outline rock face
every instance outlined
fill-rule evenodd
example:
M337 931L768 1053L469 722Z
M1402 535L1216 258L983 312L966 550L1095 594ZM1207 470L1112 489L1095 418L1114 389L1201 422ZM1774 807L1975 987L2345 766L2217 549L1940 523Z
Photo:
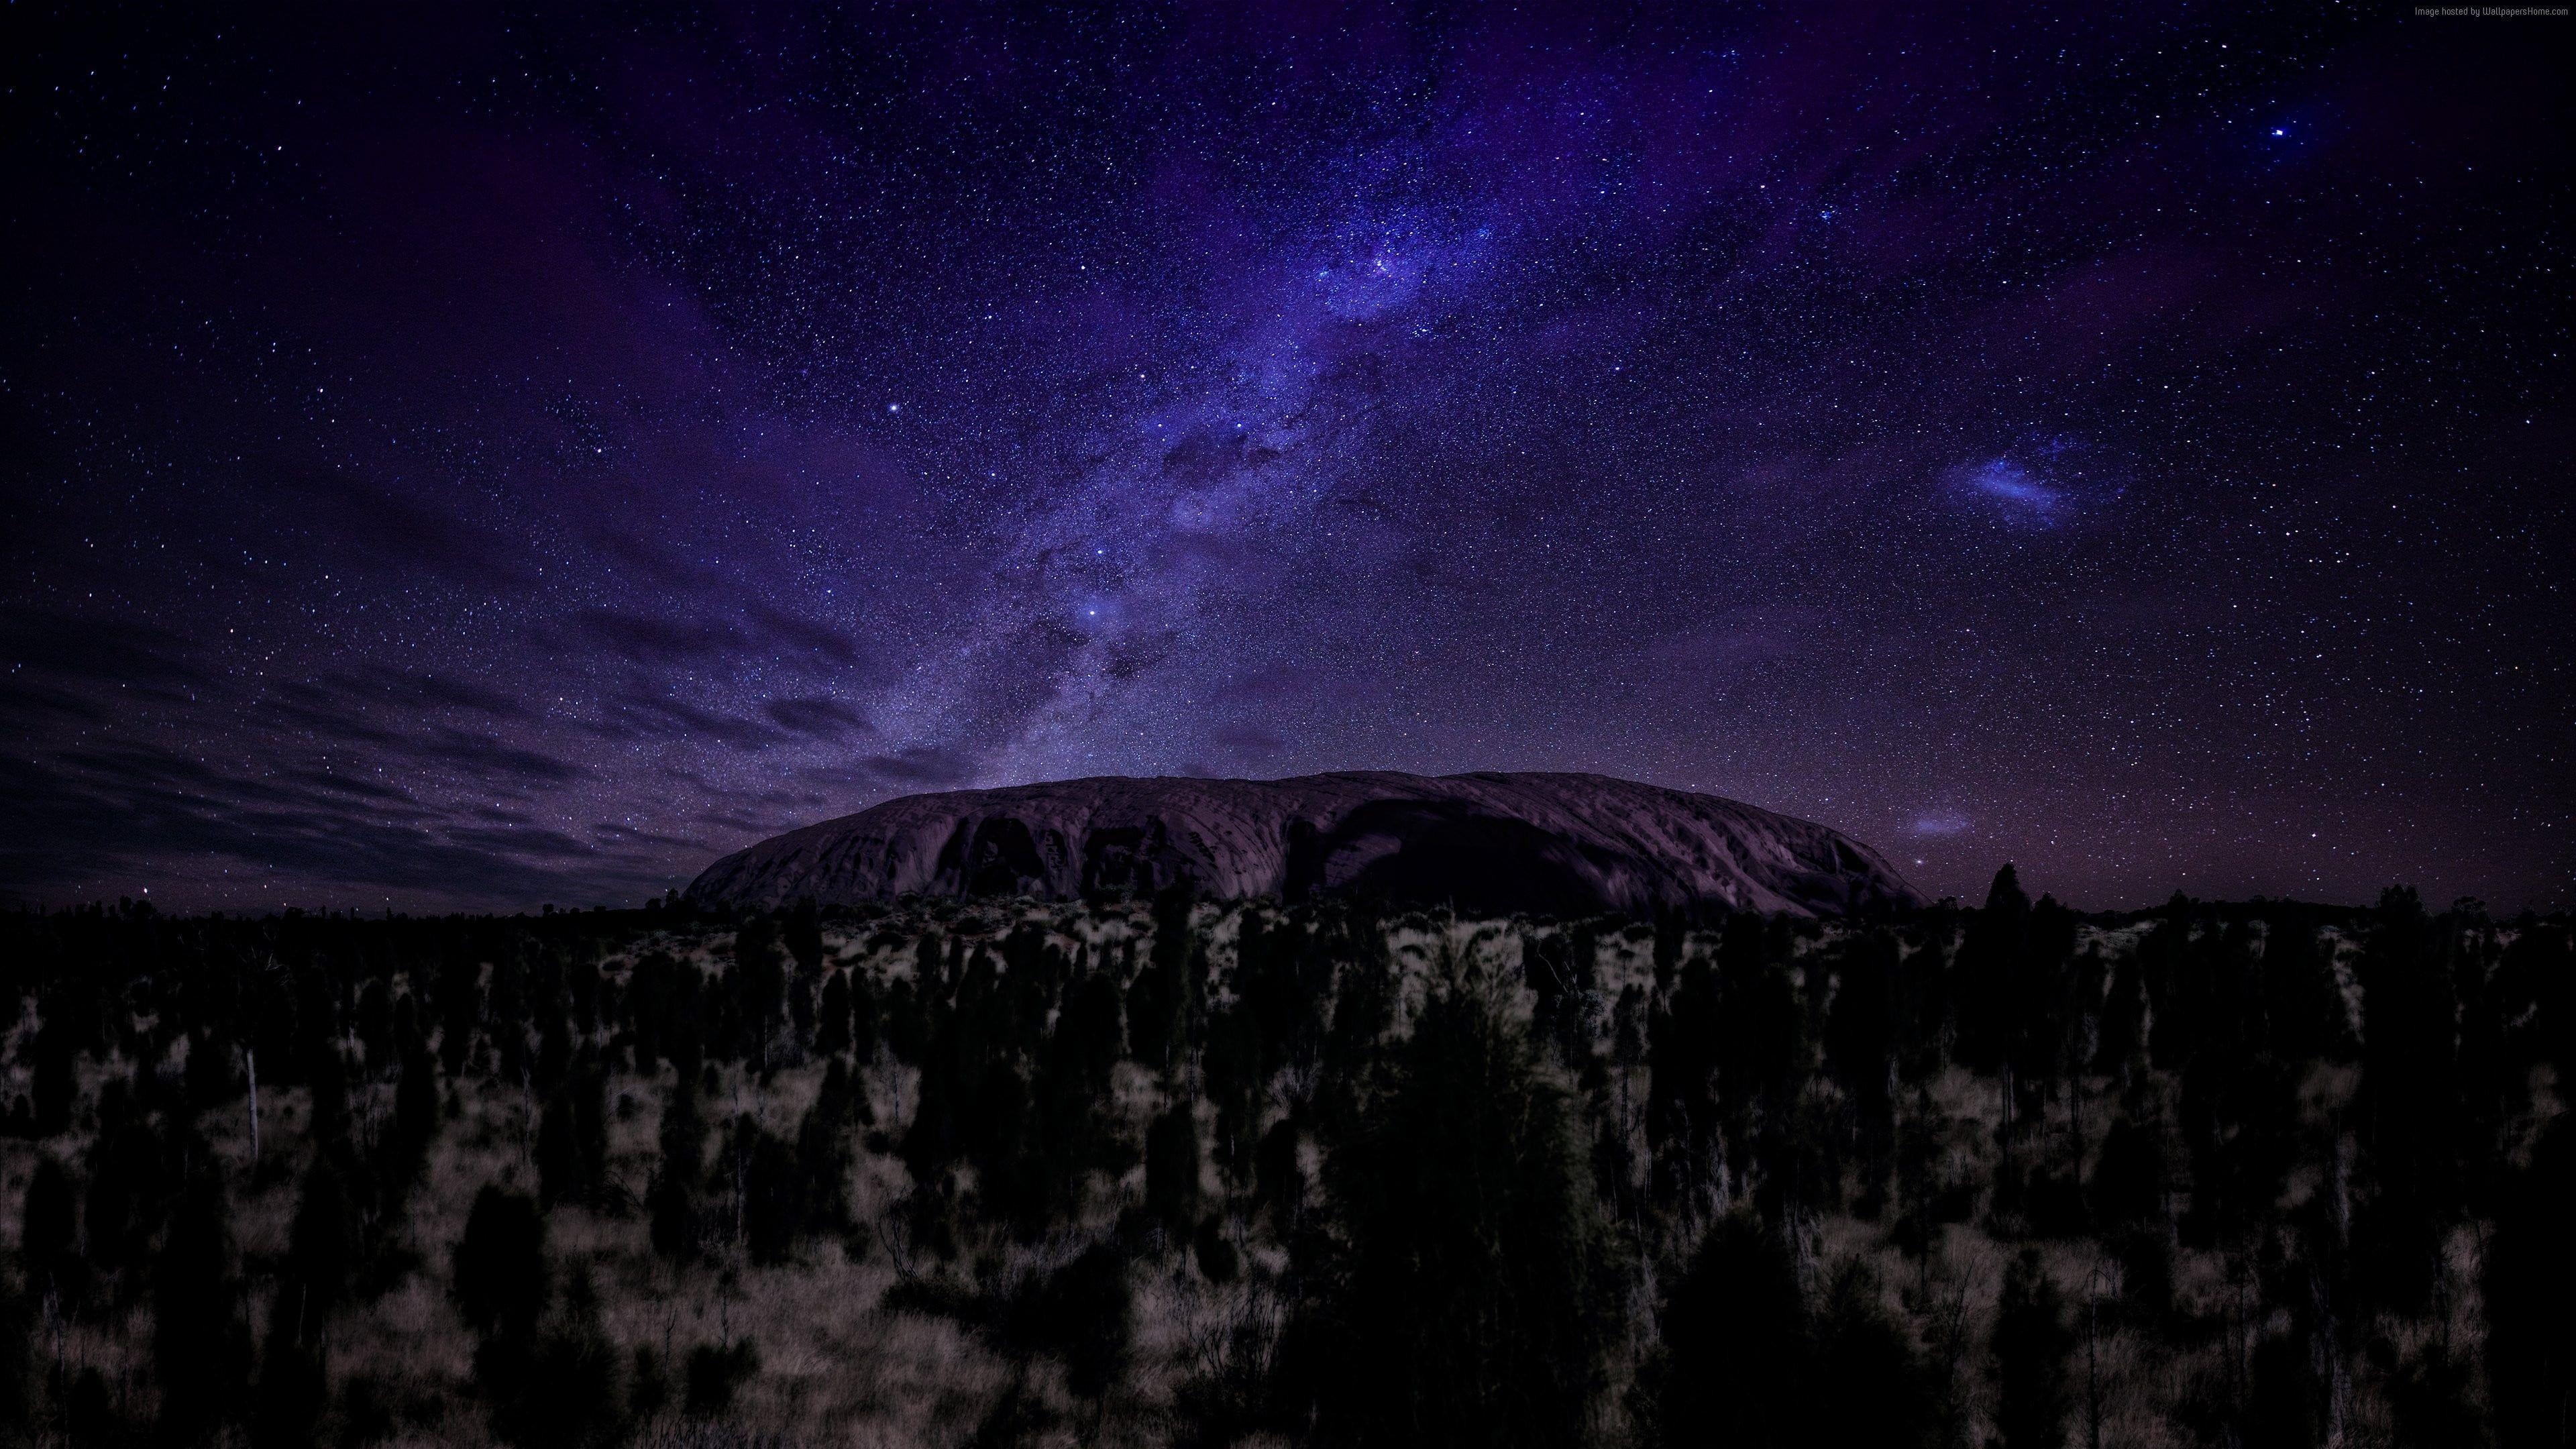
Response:
M1209 898L1300 900L1317 894L1358 893L1405 905L1452 904L1465 913L1569 915L1711 905L1828 916L1922 904L1922 899L1877 853L1829 828L1723 799L1589 774L1481 773L1436 778L1388 772L1343 772L1269 781L1110 777L901 797L856 814L783 834L716 861L686 892L701 904L772 908L809 896L826 905L888 900L903 894L1069 899L1095 894L1146 894L1183 880Z

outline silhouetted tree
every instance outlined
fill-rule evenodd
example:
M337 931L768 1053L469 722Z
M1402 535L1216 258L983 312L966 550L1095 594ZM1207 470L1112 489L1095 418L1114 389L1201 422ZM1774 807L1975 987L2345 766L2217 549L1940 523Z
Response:
M1159 1070L1168 1063L1173 1047L1176 1009L1172 984L1161 971L1150 966L1139 972L1128 988L1124 1005L1129 1053L1140 1063Z
M1738 1212L1717 1221L1666 1295L1661 1314L1663 1360L1658 1367L1657 1426L1661 1443L1673 1449L1717 1443L1755 1449L1808 1444L1813 1426L1808 1323L1794 1262L1785 1244L1755 1216Z
M461 1314L477 1334L523 1342L530 1338L550 1295L543 1219L533 1199L489 1183L476 1195L463 1233L452 1254L452 1291Z
M548 1209L562 1202L590 1202L605 1184L606 1130L602 1080L596 1071L586 1068L572 1071L549 1098L540 1119L535 1154L540 1179L539 1200Z
M776 922L766 914L756 914L746 917L737 932L734 945L736 966L727 976L732 986L728 1003L736 1013L741 1034L740 1050L765 1068L774 1027L785 1005L787 977L779 958Z
M2142 1066L2147 1040L2147 1002L2141 967L2134 952L2124 955L2113 968L2109 988L2103 1003L2093 1068L2096 1072L2118 1075L2125 1081L2136 1066Z
M339 1170L326 1157L317 1157L307 1172L289 1232L288 1252L281 1277L281 1305L292 1308L282 1321L291 1340L304 1346L318 1343L330 1314L344 1301L356 1263L358 1249L354 1211Z
M387 1074L395 1059L392 999L386 983L380 979L369 979L360 989L353 1025L363 1051L369 1076L380 1078Z
M772 1266L788 1260L807 1221L796 1157L790 1145L762 1129L747 1115L738 1118L726 1147L742 1194L742 1230L744 1246L752 1262Z
M850 997L850 1052L855 1062L864 1065L874 1060L882 1034L884 1013L883 999L866 974L850 973L849 977Z
M682 1262L695 1258L699 1245L699 1199L704 1169L703 1149L705 1125L698 1106L698 1083L692 1075L680 1074L668 1094L658 1132L660 1159L649 1189L650 1237L656 1253Z
M73 1188L61 1162L48 1152L39 1156L23 1202L20 1253L29 1286L37 1295L52 1295L67 1308L77 1304L86 1292L86 1264L77 1251Z
M469 1058L482 1016L481 963L467 950L452 950L442 967L434 993L440 1021L439 1060L444 1074L451 1079L461 1075Z
M781 924L780 940L802 974L809 977L819 975L823 963L825 946L820 927L820 916L814 899L808 896L800 898Z
M800 1230L826 1232L844 1230L850 1222L848 1180L851 1164L847 1133L859 1102L844 1059L830 1058L816 1100L800 1120L795 1147L795 1183Z
M1455 982L1433 993L1394 1061L1385 1091L1328 1161L1332 1199L1341 1209L1348 1250L1333 1276L1317 1341L1331 1344L1329 1366L1312 1380L1321 1428L1357 1444L1559 1445L1578 1441L1596 1392L1606 1328L1600 1306L1607 1256L1569 1099L1540 1067L1525 1035L1477 987Z
M2409 1315L2423 1312L2430 1299L2442 1232L2459 1210L2463 1137L2456 1044L2456 998L2437 955L2436 926L2411 889L2384 892L2356 968L2364 1004L2362 1079L2355 1103L2358 1137L2374 1189L2358 1212L2354 1238L2366 1289L2374 1300Z
M1855 1211L1874 1219L1885 1196L1895 1132L1894 1092L1899 948L1892 934L1876 932L1855 941L1841 955L1824 1041L1827 1062L1850 1105L1854 1134L1862 1161L1863 1189Z
M2065 1423L2071 1408L2066 1361L2073 1344L2061 1297L2034 1250L2024 1250L2008 1269L1997 1304L1992 1346L1997 1394L1995 1421L2004 1449L2058 1449L2065 1443Z
M690 1418L712 1418L730 1410L738 1386L758 1369L757 1345L745 1338L728 1345L700 1344L693 1347L686 1359L684 1411Z
M1225 1181L1237 1192L1249 1185L1253 1170L1252 1154L1266 1097L1262 1067L1263 1046L1259 1024L1248 1006L1239 1002L1232 1008L1215 1013L1211 1021L1201 1067L1207 1095L1215 1108L1213 1143L1215 1162Z
M566 1275L562 1312L525 1348L490 1339L477 1355L477 1383L489 1400L493 1435L502 1442L531 1449L604 1449L627 1442L632 1424L618 1350L599 1325L595 1292L587 1268L577 1263Z
M351 1207L340 1175L328 1154L316 1154L303 1184L274 1298L251 1421L252 1440L263 1447L311 1445L327 1401L326 1373L321 1351L331 1313L341 1303L357 1255Z
M160 1225L164 1184L164 1146L146 1118L135 1108L126 1082L112 1078L101 1090L98 1105L99 1131L91 1146L83 1216L90 1263L111 1272L141 1262L150 1238Z
M30 1094L36 1136L52 1137L69 1128L78 1091L74 1067L75 1050L68 1028L49 1018L40 1022L28 1054L31 1073Z
M1078 1396L1098 1402L1123 1377L1132 1348L1133 1310L1125 1258L1113 1245L1095 1244L1058 1269L1014 1313L1008 1327L1016 1342L1061 1355L1067 1366L1067 1386Z
M1720 1113L1715 1081L1720 1009L1715 969L1704 959L1694 958L1681 964L1669 1002L1651 1013L1646 1031L1650 1082L1644 1126L1653 1162L1654 1195L1666 1206L1693 1206L1709 1184L1719 1139Z
M1820 1311L1810 1315L1807 1336L1812 1356L1804 1380L1815 1423L1809 1443L1906 1449L1935 1443L1940 1411L1932 1380L1908 1333L1880 1304L1876 1283L1861 1263L1847 1263L1832 1276Z
M1969 919L1955 967L1958 1034L1956 1048L1960 1063L1983 1075L1995 1075L2003 1069L2010 1046L2015 978L2030 922L2031 902L2019 884L2016 867L2008 862L1995 874L1982 909Z
M2570 1209L2576 1209L2576 1117L2562 1113L2551 1122L2534 1149L2529 1167L2511 1179L2500 1204L2482 1282L2487 1312L2486 1362L2498 1442L2507 1446L2567 1446L2576 1443L2576 1236L2570 1235Z
M816 1021L815 1050L826 1056L839 1056L850 1051L852 1008L849 972L835 969L825 981L821 993Z
M384 1144L383 1163L392 1197L398 1197L416 1181L442 1126L435 1061L425 1048L415 1047L403 1061L395 1091L391 1129Z
M14 1269L4 1258L0 1258L0 1444L30 1443L38 1420L34 1355L35 1306Z
M154 1311L153 1348L155 1375L162 1389L156 1435L164 1445L191 1445L206 1442L240 1414L242 1387L249 1381L251 1357L248 1330L241 1313L239 1279L235 1276L228 1196L211 1168L202 1168L189 1178L153 1272Z
M1224 1218L1212 1213L1203 1218L1192 1239L1192 1256L1202 1276L1212 1283L1221 1285L1233 1281L1240 1269L1240 1254L1226 1233Z
M1176 1241L1184 1237L1198 1217L1200 1198L1200 1157L1198 1132L1191 1104L1185 1099L1176 1102L1154 1119L1148 1130L1146 1148L1146 1201L1149 1209Z

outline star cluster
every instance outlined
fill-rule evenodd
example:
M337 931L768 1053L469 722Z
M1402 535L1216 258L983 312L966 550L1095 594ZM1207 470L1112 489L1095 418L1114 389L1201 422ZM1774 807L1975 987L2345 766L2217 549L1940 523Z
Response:
M757 837L915 790L1118 772L1277 775L1332 768L1592 770L1718 793L1833 824L1879 846L1931 893L1974 891L1998 862L2085 906L2194 894L2365 898L2387 883L2550 907L2576 892L2570 574L2565 21L2195 9L1904 17L1874 7L1471 11L1211 5L1053 12L798 6L12 16L0 482L0 894L35 903L143 893L178 906L510 907L637 900Z

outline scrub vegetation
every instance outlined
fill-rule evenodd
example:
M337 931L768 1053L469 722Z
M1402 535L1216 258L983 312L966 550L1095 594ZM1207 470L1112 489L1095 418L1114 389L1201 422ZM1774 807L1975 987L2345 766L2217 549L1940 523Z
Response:
M0 917L6 1275L0 1286L0 1438L69 1445L2002 1445L2568 1444L2576 1379L2576 1130L2560 1109L2576 1046L2569 922L2428 909L2402 889L2368 909L2175 901L2155 912L2088 916L2024 894L2007 866L1982 906L1875 918L1468 919L1361 903L914 901L850 910L711 915L683 903L510 918L164 917L136 905Z

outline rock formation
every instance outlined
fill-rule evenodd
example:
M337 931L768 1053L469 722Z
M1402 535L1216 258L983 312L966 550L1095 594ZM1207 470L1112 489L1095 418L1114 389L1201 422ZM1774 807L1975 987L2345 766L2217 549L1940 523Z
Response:
M1339 772L1271 781L1109 777L910 796L775 837L716 861L689 886L688 897L705 904L772 908L809 896L826 905L889 900L905 894L1056 899L1150 893L1184 880L1207 898L1300 900L1320 893L1366 893L1397 904L1451 904L1468 913L1566 915L1714 906L1830 916L1915 905L1923 899L1875 852L1829 828L1724 799L1589 774L1479 773L1436 778L1389 772Z

